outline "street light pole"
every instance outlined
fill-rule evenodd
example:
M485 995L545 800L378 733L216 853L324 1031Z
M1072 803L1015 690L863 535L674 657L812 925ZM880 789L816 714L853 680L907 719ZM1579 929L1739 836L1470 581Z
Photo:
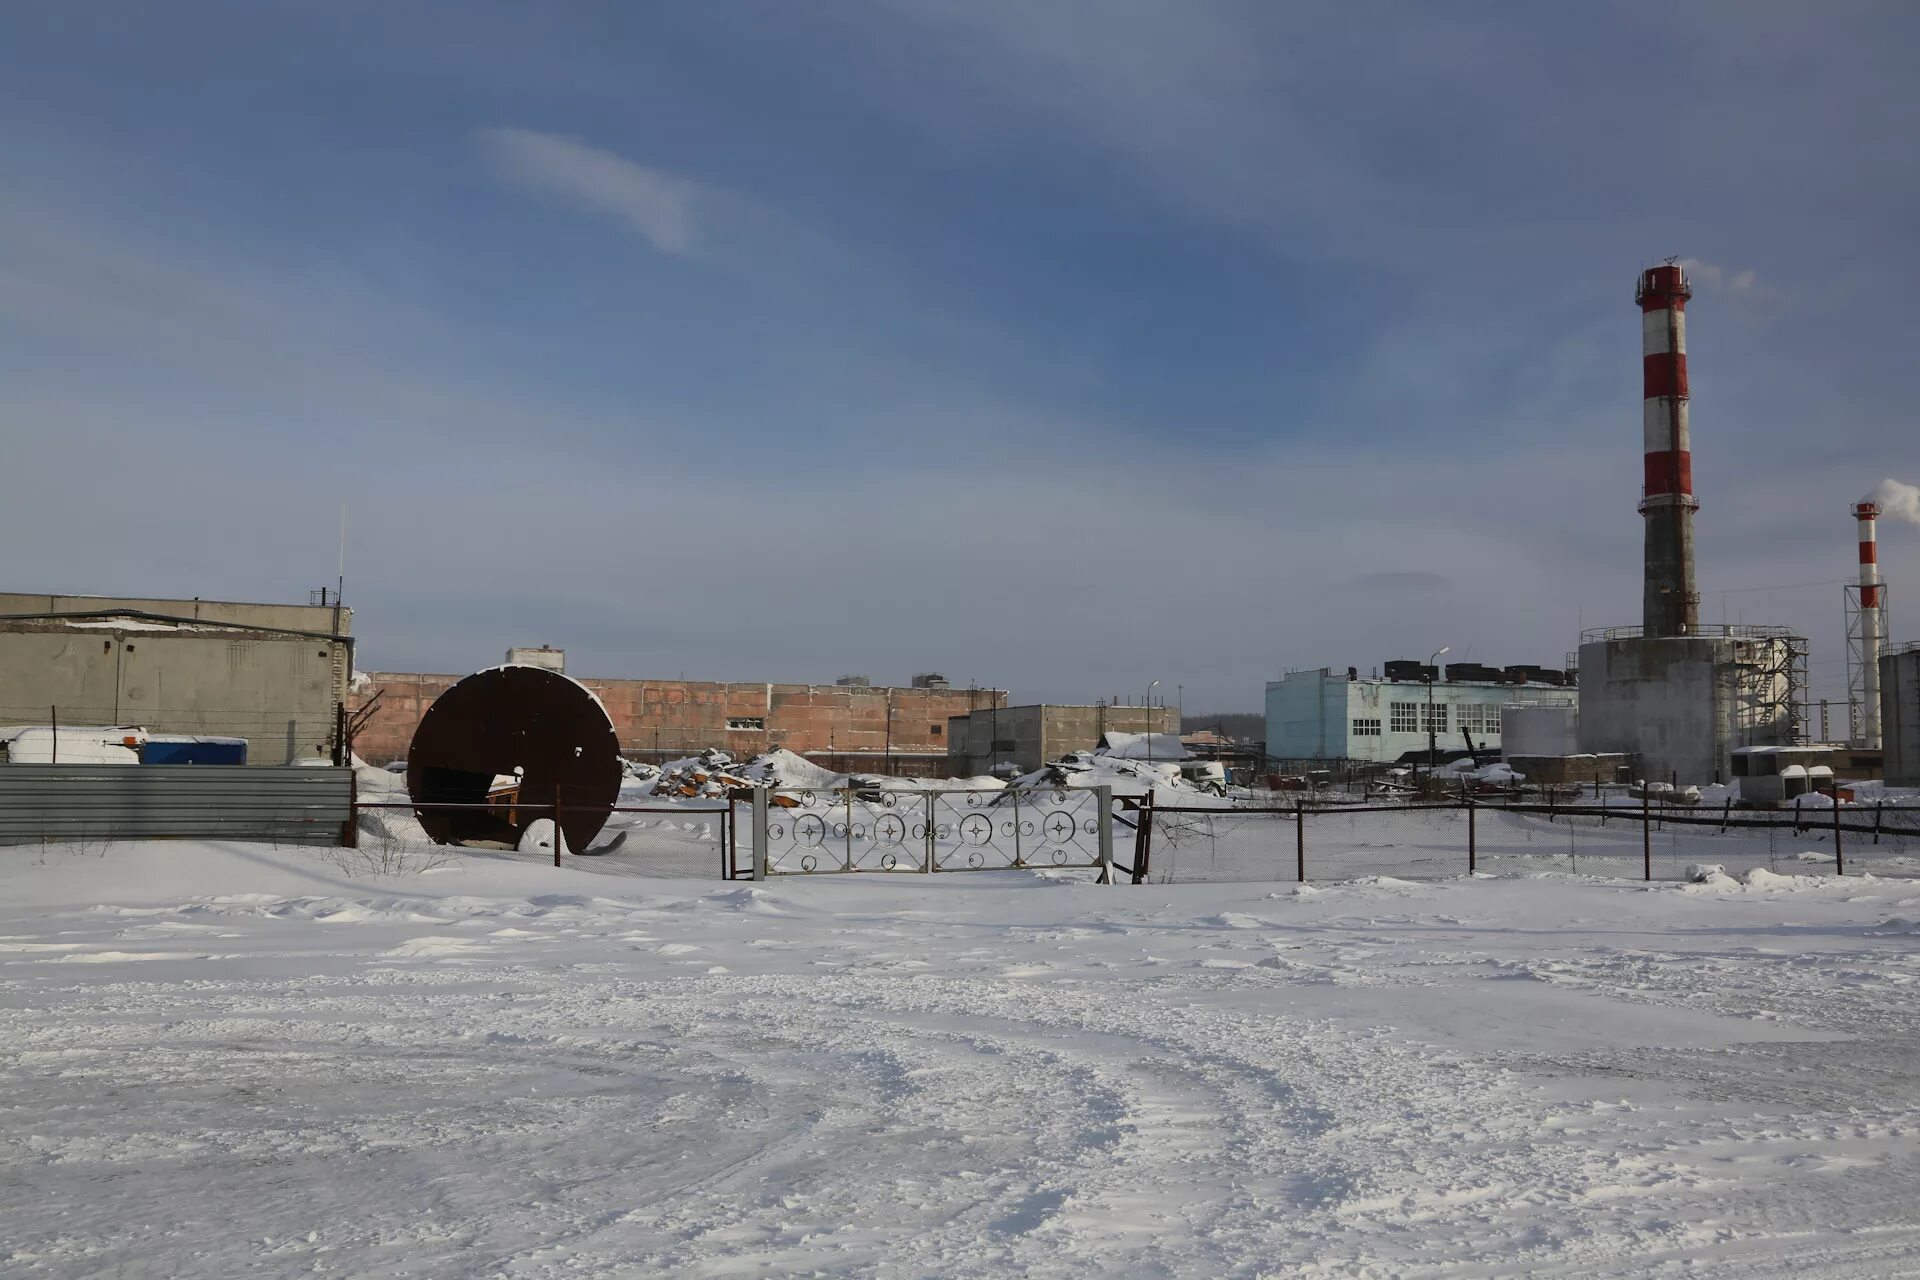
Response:
M1152 691L1159 685L1160 681L1155 680L1148 686L1144 704L1148 714L1145 721L1148 741L1147 761L1150 766L1153 762L1154 745L1152 739L1154 719L1151 714L1152 704Z
M1427 761L1429 786L1431 782L1431 776L1435 769L1437 748L1437 734L1435 720L1434 685L1438 676L1438 658L1450 652L1450 647L1442 646L1430 658L1427 682L1428 686L1426 726L1429 743L1429 749Z

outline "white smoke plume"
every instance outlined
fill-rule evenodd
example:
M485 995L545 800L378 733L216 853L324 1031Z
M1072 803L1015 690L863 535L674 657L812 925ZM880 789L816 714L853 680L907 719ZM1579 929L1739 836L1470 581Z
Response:
M1879 503L1884 515L1920 526L1920 488L1888 478L1883 480L1867 500Z

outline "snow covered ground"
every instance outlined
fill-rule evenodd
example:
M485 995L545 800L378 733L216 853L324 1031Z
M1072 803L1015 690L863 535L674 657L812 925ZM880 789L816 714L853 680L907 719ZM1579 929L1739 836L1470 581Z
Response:
M1355 1276L1883 1276L1920 1273L1920 883L1834 876L1650 885L1557 875L1306 886L1188 884L1109 887L1027 873L724 884L623 878L475 854L399 878L371 876L338 853L209 842L8 850L0 866L0 1270L10 1276L410 1275Z

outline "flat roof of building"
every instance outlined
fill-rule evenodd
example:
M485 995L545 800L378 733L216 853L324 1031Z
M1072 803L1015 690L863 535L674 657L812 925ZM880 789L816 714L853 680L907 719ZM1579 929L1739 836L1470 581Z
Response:
M221 632L286 636L354 644L354 638L347 635L215 620L187 618L127 609L90 612L63 611L0 615L0 628L9 623L40 623L48 630L75 629L177 632Z

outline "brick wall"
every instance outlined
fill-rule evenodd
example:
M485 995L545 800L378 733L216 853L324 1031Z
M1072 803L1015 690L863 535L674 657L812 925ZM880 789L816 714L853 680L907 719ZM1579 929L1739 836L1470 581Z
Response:
M651 680L576 678L600 698L613 721L623 749L641 757L684 755L717 746L741 758L780 746L799 753L872 756L876 772L890 745L896 756L945 755L947 719L977 709L1007 705L1005 691ZM410 673L366 673L351 706L359 707L379 692L381 702L354 744L360 756L377 765L404 756L415 728L433 700L463 676Z

